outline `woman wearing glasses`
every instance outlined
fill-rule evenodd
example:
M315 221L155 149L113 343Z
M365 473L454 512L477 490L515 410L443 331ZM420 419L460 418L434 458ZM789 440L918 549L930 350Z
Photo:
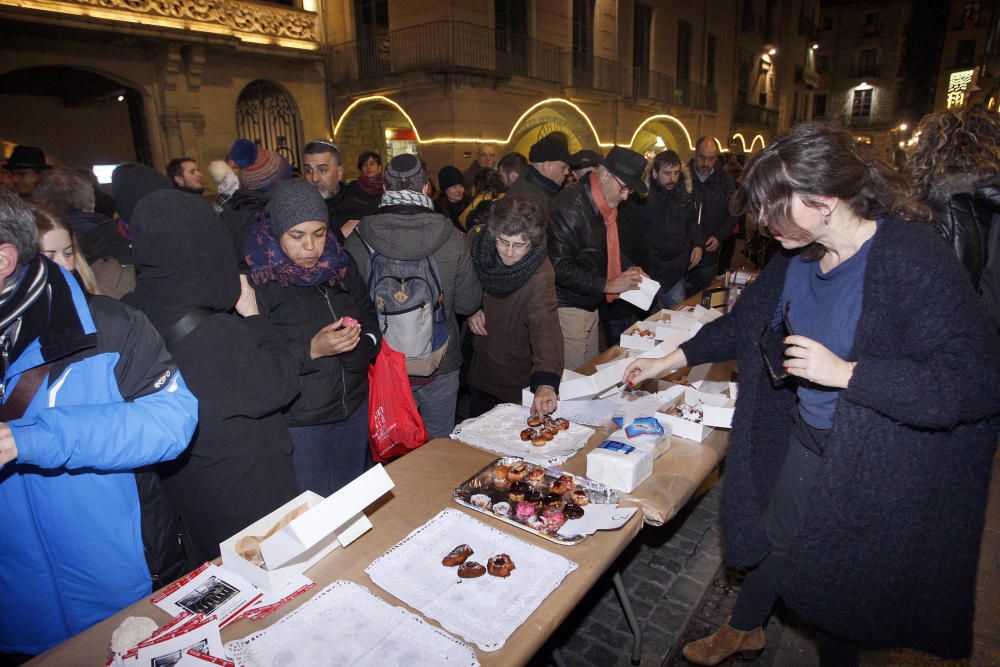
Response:
M908 646L955 658L971 650L974 585L990 471L1000 425L1000 371L995 338L959 264L923 220L928 212L912 199L904 181L843 129L803 122L756 156L745 171L743 189L749 209L787 252L777 255L729 313L663 359L634 361L624 376L635 383L673 368L736 358L740 367L741 385L730 439L723 520L727 564L748 571L731 619L716 633L686 646L683 655L696 664L715 665L732 654L760 652L766 642L762 628L777 598L817 630L822 664L858 664L858 647Z
M552 413L557 408L559 384L563 369L563 341L557 311L554 270L546 252L546 212L539 202L530 197L507 196L496 204L485 225L470 232L470 253L484 293L482 309L468 319L474 335L474 355L469 377L471 413L480 415L501 402L520 403L522 387L529 386L534 395L531 413L541 415Z

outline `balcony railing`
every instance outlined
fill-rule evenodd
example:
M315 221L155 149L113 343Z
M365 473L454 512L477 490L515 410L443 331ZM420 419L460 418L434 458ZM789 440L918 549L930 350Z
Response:
M744 124L775 129L778 124L778 114L777 110L772 109L743 102L738 102L734 114L734 122L738 124Z
M716 111L718 95L716 91L709 88L702 84L687 80L677 80L675 87L674 96L672 103L676 105L685 106L712 111Z
M631 96L635 98L653 100L667 104L685 106L712 111L717 111L717 92L697 83L686 81L677 82L672 76L660 72L648 70L641 68L633 68Z
M582 88L622 94L622 67L619 62L601 57L579 52L564 52L564 70L569 73L568 85L577 88Z
M0 6L23 7L59 14L81 15L89 13L91 7L103 19L146 26L175 29L209 35L228 35L249 43L264 44L312 50L320 48L316 13L277 5L251 2L244 0L98 0L47 0L42 3L26 3L21 0L0 0Z
M333 84L373 78L386 75L423 71L443 73L474 73L496 76L522 76L553 82L561 82L561 51L559 47L520 35L464 22L439 21L362 37L330 48L330 77Z

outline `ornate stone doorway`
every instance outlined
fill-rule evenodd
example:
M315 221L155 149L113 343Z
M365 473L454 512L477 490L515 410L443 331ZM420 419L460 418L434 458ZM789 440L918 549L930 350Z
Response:
M248 139L269 150L281 153L292 166L298 168L300 164L301 146L300 132L301 122L294 99L284 88L275 83L265 80L256 80L245 86L238 99L236 109L236 124L239 137Z

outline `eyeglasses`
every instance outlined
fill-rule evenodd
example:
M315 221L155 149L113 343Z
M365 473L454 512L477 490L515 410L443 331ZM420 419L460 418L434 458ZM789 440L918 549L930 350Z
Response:
M497 238L495 242L497 248L503 250L518 250L516 251L524 250L530 247L531 242L515 243L503 239Z
M771 335L778 333L769 324L765 324L759 337L758 344L761 351L766 369L774 385L778 386L783 384L791 375L783 366L785 346L774 341ZM783 310L782 323L786 335L795 335L788 317L791 302L786 302Z
M627 185L613 173L609 170L608 172L617 184L620 193L625 194L631 192L631 188Z

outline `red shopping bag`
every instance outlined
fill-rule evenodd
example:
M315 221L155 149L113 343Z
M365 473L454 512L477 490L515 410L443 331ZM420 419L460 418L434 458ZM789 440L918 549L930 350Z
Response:
M369 441L374 461L381 462L404 454L424 444L429 437L411 391L407 371L405 355L393 349L384 340L374 364L369 369Z

